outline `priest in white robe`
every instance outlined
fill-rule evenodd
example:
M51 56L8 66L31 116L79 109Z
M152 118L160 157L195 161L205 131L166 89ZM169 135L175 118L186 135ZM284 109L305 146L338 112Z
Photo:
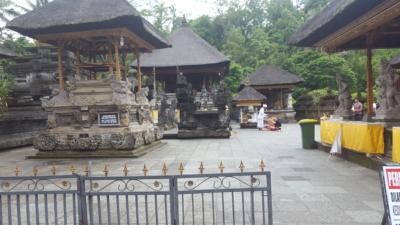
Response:
M266 115L264 111L267 109L267 105L263 104L263 106L260 110L257 118L258 122L257 120L257 127L259 130L263 130L264 126L264 118L267 114Z

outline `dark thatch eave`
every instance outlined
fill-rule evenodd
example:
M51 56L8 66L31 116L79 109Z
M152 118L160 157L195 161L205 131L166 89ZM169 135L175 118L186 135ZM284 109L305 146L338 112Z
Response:
M268 99L262 94L254 89L250 86L246 86L231 100L234 101L260 101Z
M183 26L168 37L167 40L172 44L172 48L160 49L156 49L151 53L145 53L140 58L140 67L146 69L146 68L150 69L154 67L157 69L164 68L175 68L176 66L183 67L195 67L207 65L220 65L226 67L225 74L228 74L229 69L230 59L213 47L188 27ZM137 62L136 59L130 66L136 69L137 67Z
M29 37L36 39L35 35L63 33L95 30L119 28L127 28L157 48L171 47L166 39L156 28L143 18L135 8L125 0L55 0L44 6L29 12L8 22L6 27Z
M310 47L347 25L371 10L383 2L382 0L335 0L320 12L310 20L293 35L289 39L287 42L288 45L303 47Z
M304 82L304 79L298 76L286 71L276 67L268 63L266 63L259 68L251 74L248 77L252 87L259 86L266 86L289 85L296 85L301 83ZM245 79L243 79L239 88L240 91L244 86L246 81L246 77Z
M398 69L400 69L400 53L398 54L392 58L389 62L391 66L392 67Z
M10 58L18 56L16 53L2 45L0 45L0 58Z

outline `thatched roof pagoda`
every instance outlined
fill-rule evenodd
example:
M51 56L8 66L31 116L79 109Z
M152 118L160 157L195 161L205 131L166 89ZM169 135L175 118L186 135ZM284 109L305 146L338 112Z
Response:
M123 61L125 61L125 53L134 53L138 56L140 52L148 52L158 48L170 47L168 41L162 36L160 32L141 16L137 10L125 0L55 0L44 6L29 12L9 22L6 27L22 34L38 40L42 43L50 44L58 47L60 52L64 49L74 52L77 57L77 75L80 75L80 69L84 69L96 72L109 70L110 74L116 72L118 81L120 78L120 70L124 71L126 77L126 68L119 64L119 54L123 54ZM96 62L96 55L107 54L108 58L106 62ZM81 62L80 55L89 58L89 62ZM63 86L62 71L60 74L60 86ZM115 55L115 62L112 56Z
M400 48L400 1L386 0L373 0L369 1L361 0L335 0L324 9L301 28L288 40L287 44L302 47L322 47L329 54L335 52L356 49L367 49L367 95L368 111L366 115L370 118L374 113L372 106L373 100L372 85L373 87L372 72L372 65L371 60L372 54L371 50L375 48Z
M194 88L200 91L202 84L205 86L212 87L207 85L205 80L210 80L211 83L220 79L229 72L230 59L217 50L189 28L186 19L184 18L181 27L166 39L172 44L172 48L159 49L155 50L151 53L146 53L141 56L141 68L143 73L151 74L154 67L158 78L157 79L168 86L167 91L175 90L176 77L176 68L178 65L180 71L188 78L188 82L192 83ZM138 64L134 61L130 66L136 69Z
M284 108L284 103L283 94L290 93L295 86L304 82L304 79L298 76L286 71L276 67L268 63L266 63L259 68L242 81L238 90L240 91L246 87L246 80L249 78L250 86L259 92L263 95L268 99L262 102L267 103L269 108L274 108L279 109Z
M266 63L249 75L249 79L252 87L256 89L267 89L276 87L283 88L292 88L296 85L300 84L305 81L303 78L281 69L274 66L269 63ZM242 89L245 85L247 79L243 79L239 88Z
M16 53L2 45L0 45L0 56L1 60L3 58L9 58L16 57L17 55Z
M389 62L391 67L398 69L400 69L400 54L398 54L392 58Z
M235 101L237 106L242 106L259 105L262 103L261 102L267 99L264 95L257 91L253 88L250 85L250 81L248 77L247 76L245 86L232 100L234 103Z

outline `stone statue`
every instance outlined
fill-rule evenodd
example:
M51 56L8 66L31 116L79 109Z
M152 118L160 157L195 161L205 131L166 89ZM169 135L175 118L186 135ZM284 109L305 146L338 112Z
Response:
M134 94L130 91L132 88L132 84L128 82L123 81L117 82L115 78L115 75L109 75L109 79L111 84L111 88L113 89L113 95L112 100L117 107L123 112L128 112L130 109L131 105L135 102L135 98Z
M49 100L50 99L42 99L42 107L45 108L46 111L53 111L53 108L55 104L59 103L63 103L67 102L69 96L68 91L62 90L59 85L55 84L54 83L51 87L53 98Z
M208 94L207 90L203 84L201 92L201 96L202 100L206 100L207 96L208 98Z
M387 98L388 108L389 110L400 109L400 94L398 90L397 89L397 82L400 78L400 75L396 73L396 70L389 65L387 68Z
M387 105L387 83L385 73L386 70L389 65L388 61L384 60L381 60L379 66L379 70L380 74L378 78L375 81L375 82L380 88L378 92L376 94L377 99L380 106L377 110L377 112L384 111L388 110Z
M143 88L139 91L136 94L136 102L140 105L148 105L149 103L148 98L147 100L148 91L149 93L149 89L150 88L147 87Z
M292 95L293 94L289 93L287 99L287 107L288 109L292 109L293 108L292 103Z
M337 74L337 76L336 80L339 86L338 97L338 99L340 103L338 109L339 110L350 110L352 106L351 101L351 96L350 91L346 82L345 82L343 74Z

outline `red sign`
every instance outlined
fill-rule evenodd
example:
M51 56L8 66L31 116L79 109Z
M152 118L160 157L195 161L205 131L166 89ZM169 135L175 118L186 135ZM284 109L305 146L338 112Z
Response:
M387 185L388 189L400 189L400 169L387 169L386 172L387 180L388 184Z

